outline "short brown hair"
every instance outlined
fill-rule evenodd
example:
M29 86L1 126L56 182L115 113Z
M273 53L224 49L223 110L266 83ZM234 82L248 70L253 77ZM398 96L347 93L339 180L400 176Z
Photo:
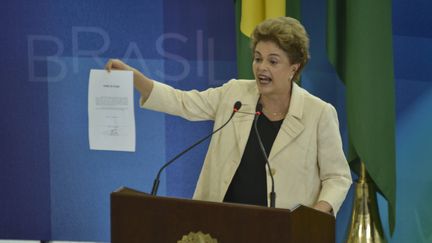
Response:
M289 17L279 17L277 18L267 19L256 26L251 36L251 45L252 51L255 51L256 45L261 41L271 41L278 45L287 55L292 64L301 64L293 79L297 81L302 70L307 63L310 57L309 52L309 38L303 25L296 19Z

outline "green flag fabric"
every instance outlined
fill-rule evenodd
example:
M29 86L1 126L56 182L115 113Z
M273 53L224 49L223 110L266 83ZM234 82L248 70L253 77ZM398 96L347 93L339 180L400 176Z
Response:
M356 162L363 161L370 176L380 192L388 202L390 231L393 235L395 225L396 181L395 136L395 94L393 64L392 37L392 9L391 0L328 0L328 16L327 49L329 58L346 87L346 104L350 149L348 158L353 168Z
M236 12L237 48L237 60L238 78L253 79L252 64L252 55L250 47L250 36L255 26L264 20L270 18L282 16L288 16L300 19L300 0L236 0L235 3Z

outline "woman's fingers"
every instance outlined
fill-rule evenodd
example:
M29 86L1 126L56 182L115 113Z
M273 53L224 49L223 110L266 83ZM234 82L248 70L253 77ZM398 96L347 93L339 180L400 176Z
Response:
M120 60L118 59L109 59L106 65L105 64L105 68L109 73L112 70L133 70L132 68Z
M105 64L105 69L108 71L110 71L114 69L118 69L122 70L126 69L126 65L122 63L119 59L109 59L106 65Z
M112 65L113 59L109 59L105 66L105 68L109 73L111 71L112 67L113 63Z

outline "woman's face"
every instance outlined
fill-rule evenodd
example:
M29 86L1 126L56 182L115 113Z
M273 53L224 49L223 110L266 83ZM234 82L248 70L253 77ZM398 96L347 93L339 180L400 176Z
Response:
M278 95L286 95L290 94L292 83L292 79L299 67L299 64L291 64L287 54L272 41L259 41L255 47L253 65L253 71L260 94L267 96Z

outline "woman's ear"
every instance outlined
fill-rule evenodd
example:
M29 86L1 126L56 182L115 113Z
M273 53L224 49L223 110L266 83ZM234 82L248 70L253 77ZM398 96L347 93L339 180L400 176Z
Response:
M300 66L300 63L295 63L297 64L293 64L292 67L292 72L295 73L299 70Z

